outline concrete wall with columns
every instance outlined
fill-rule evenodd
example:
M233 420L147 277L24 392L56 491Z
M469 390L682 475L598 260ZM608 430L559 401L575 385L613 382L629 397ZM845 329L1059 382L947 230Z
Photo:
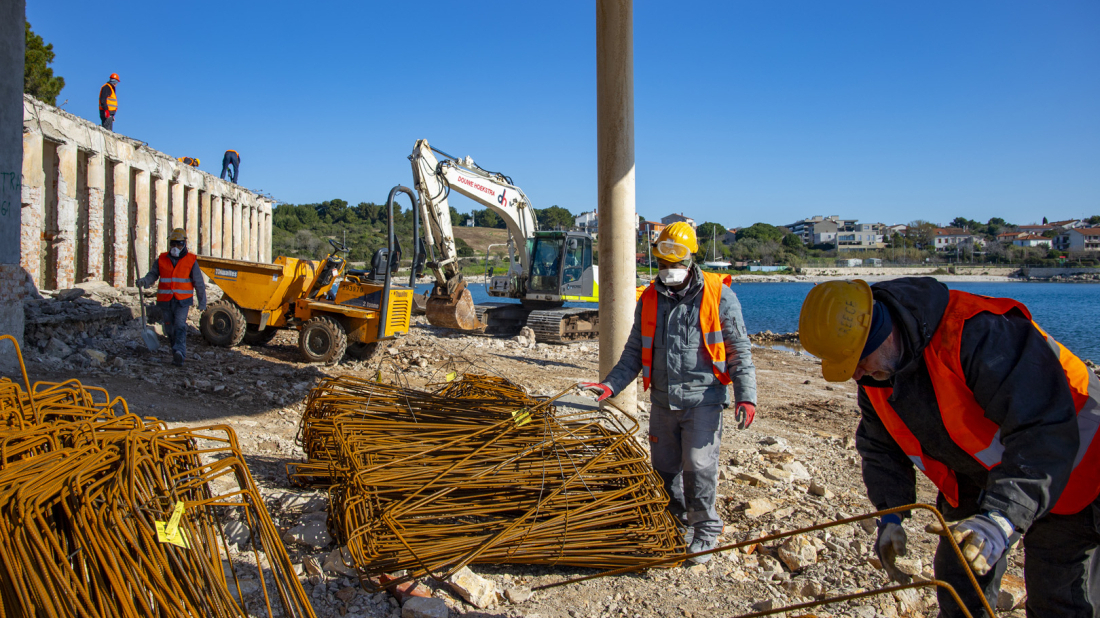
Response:
M22 189L11 246L19 249L12 260L21 267L20 276L36 289L65 288L85 280L104 280L119 288L134 283L134 260L144 276L159 254L167 250L167 236L176 226L187 230L190 250L199 254L264 262L271 260L271 228L272 200L184 164L142 142L118 134L25 95L22 99Z
M0 1L0 335L12 335L22 346L24 322L23 300L26 276L21 265L20 255L23 190L23 140L20 134L23 84L25 0ZM5 341L0 344L0 371L10 373L19 369L11 342Z

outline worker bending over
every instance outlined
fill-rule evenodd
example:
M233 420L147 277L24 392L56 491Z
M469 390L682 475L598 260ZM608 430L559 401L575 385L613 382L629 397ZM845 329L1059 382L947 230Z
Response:
M225 181L228 171L231 183L237 184L240 164L240 158L237 151L230 149L225 152L223 156L223 165L220 178Z
M200 161L198 158L188 157L180 157L176 159L186 165L194 167L198 167L200 165Z
M109 78L108 82L102 86L99 95L99 110L101 122L101 126L109 130L113 130L113 122L117 112L117 102L116 87L120 80L118 73L112 73Z
M698 247L695 233L689 224L677 221L663 230L652 250L659 263L658 277L645 289L636 308L634 324L620 360L601 383L582 383L583 387L598 392L600 402L632 385L641 370L645 390L652 387L649 437L653 467L659 474L670 498L668 508L683 528L689 554L713 549L724 525L716 509L716 493L724 409L730 401L726 386L733 383L737 425L743 429L753 422L755 410L755 370L739 301L728 285L729 278L703 272L691 260ZM708 562L710 555L693 558L696 563Z
M157 305L162 311L165 334L170 340L173 353L173 364L182 367L186 354L187 316L190 308L194 303L194 296L198 297L198 309L201 313L206 307L206 293L204 281L195 255L187 250L187 239L185 231L181 228L175 228L169 236L169 251L160 255L156 263L147 275L137 281L138 287L147 287L159 280L157 294Z
M902 278L869 286L861 280L824 282L811 290L801 309L799 332L804 349L822 359L822 373L828 381L857 380L861 418L855 437L869 500L880 510L916 502L914 465L940 488L937 505L952 524L947 532L935 524L927 529L943 536L950 532L959 543L991 606L995 606L1010 547L1022 537L1026 560L1027 614L1029 618L1092 617L1100 610L1100 530L1100 450L1092 442L1100 421L1100 382L1084 363L1035 324L1026 306L1012 299L987 297L951 290L932 278ZM941 539L934 558L935 577L952 584L974 616L983 616L981 602L946 539ZM881 518L876 549L889 576L906 584L909 578L895 567L895 558L906 553L905 513ZM938 589L941 617L963 616L947 593Z

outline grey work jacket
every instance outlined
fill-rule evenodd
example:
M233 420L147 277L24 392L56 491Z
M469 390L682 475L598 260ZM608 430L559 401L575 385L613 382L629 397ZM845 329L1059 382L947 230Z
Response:
M682 410L705 405L728 405L730 401L727 390L714 374L712 362L703 344L700 321L700 307L703 294L703 278L697 266L693 264L690 282L683 296L673 295L659 279L655 284L658 293L657 322L654 338L651 395L651 403L674 410ZM727 371L732 382L735 402L756 402L755 368L752 361L751 348L738 299L729 287L723 286L719 307L719 314L726 353ZM634 381L642 368L641 321L642 303L636 306L634 324L620 360L603 380L616 395Z

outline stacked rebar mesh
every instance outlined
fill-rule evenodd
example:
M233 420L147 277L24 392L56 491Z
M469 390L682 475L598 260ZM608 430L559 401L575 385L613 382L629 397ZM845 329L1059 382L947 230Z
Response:
M629 566L684 551L673 518L666 511L667 498L645 452L632 436L638 426L628 429L614 417L598 412L562 413L552 405L553 398L536 399L505 379L470 375L430 393L346 377L324 380L310 395L298 435L310 460L292 467L290 474L298 483L330 487L332 525L360 568L373 575L408 568L408 578L430 574L443 578L469 563L557 564L601 568Z
M130 414L121 398L111 400L105 390L83 386L77 381L28 384L26 390L6 378L0 379L0 589L3 616L189 616L265 616L312 617L313 613L242 456L232 430L224 426L170 430L163 422ZM223 530L234 519L248 531L250 552L232 555ZM213 493L210 482L217 479L224 492Z

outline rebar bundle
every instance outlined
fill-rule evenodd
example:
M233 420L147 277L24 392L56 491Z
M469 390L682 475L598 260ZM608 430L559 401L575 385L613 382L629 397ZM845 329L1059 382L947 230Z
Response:
M97 617L256 616L310 617L314 615L243 458L232 428L221 426L172 430L159 420L130 415L122 398L111 400L106 391L81 385L79 381L27 384L26 390L6 378L0 380L0 594L3 616L93 616ZM251 553L232 554L223 529L233 518L248 531ZM217 494L210 483L216 480L224 490Z
M297 483L329 486L331 523L359 567L372 575L408 568L407 579L428 574L443 578L469 563L557 564L610 569L637 564L684 551L675 523L666 510L668 499L646 453L633 437L638 424L628 427L604 412L561 413L552 403L557 398L534 398L506 379L467 375L430 393L348 377L325 379L310 395L298 435L310 460L288 471Z

